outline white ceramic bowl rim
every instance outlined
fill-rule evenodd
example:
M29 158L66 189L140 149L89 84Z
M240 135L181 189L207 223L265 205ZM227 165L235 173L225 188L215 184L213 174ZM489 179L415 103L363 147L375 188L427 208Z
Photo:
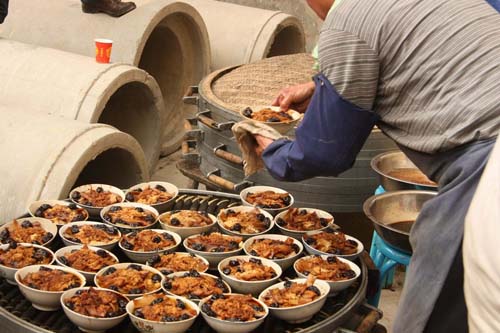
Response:
M46 245L52 242L56 237L58 232L57 225L50 220L45 218L33 217L24 217L26 218L21 218L15 219L4 224L0 225L0 230L6 229L14 223L14 220L18 222L18 224L20 224L25 220L27 220L31 222L38 222L40 223L40 227L46 231L52 233L52 236L50 240L42 244L39 245L43 246ZM4 244L5 243L0 243L0 245ZM49 226L53 226L54 227L49 227ZM45 223L46 227L44 225ZM48 230L51 229L53 230ZM39 244L34 244L37 245Z
M230 279L238 282L242 282L250 285L263 283L278 279L282 275L283 271L279 265L274 262L270 259L258 257L247 255L243 255L239 256L235 256L223 259L218 265L218 270L222 277L223 274L222 271L222 263L226 261L229 263L229 260L242 259L248 261L252 258L261 260L263 265L270 267L274 270L277 275L272 278L263 280L253 281L240 280L233 276L224 274L224 276Z
M263 209L259 207L253 206L236 206L232 207L226 208L220 211L217 216L217 222L220 228L235 235L240 235L244 237L260 235L264 234L270 231L274 226L274 220L272 215ZM262 214L270 220L270 226L262 232L249 234L241 233L228 229L224 226L224 222L221 220L220 216L224 211L231 210L239 211L240 210L244 212L248 212L257 209L261 215Z
M328 257L334 257L338 260L349 265L350 269L356 273L355 277L348 279L336 280L338 281L321 279L317 278L319 280L325 281L329 283L340 283L353 281L355 280L360 276L361 272L359 266L358 266L353 262L347 259L330 254L331 255L319 255L323 260L327 260ZM304 275L304 273L300 272L296 267L296 265L299 261L307 259L316 257L318 255L309 255L296 260L293 266L296 272L299 272Z
M125 199L125 195L123 191L120 189L114 186L106 184L86 184L77 187L71 190L69 195L69 199L76 204L81 206L84 208L97 209L101 209L107 206L90 206L79 203L72 199L72 195L75 191L84 192L86 191L81 188L91 187L89 188L94 189L98 187L106 187L105 191L108 191L113 193L119 195L122 199L120 203L123 203Z
M277 223L278 218L282 218L291 207L290 207L282 212L281 212L276 215L274 219L275 224L278 228L282 229L287 232L301 234L313 231L322 231L332 225L334 221L334 219L333 215L323 210L313 208L303 207L297 207L298 210L305 210L309 213L310 212L316 212L318 216L318 217L322 218L319 213L329 216L325 218L331 219L327 226L321 227L320 229L308 230L300 231L302 230L294 230L281 226Z
M66 224L62 226L61 227L58 232L61 238L67 241L76 245L83 245L82 243L78 243L70 240L68 238L64 237L64 232L69 228L74 225L81 227L81 226L86 225L104 225L107 227L111 227L115 229L118 233L117 239L112 242L106 243L105 242L99 243L99 246L115 244L120 241L122 236L121 232L118 227L115 226L109 223L93 221L77 221L79 222L74 222ZM88 247L89 246L97 247L97 245L89 245L88 243Z
M76 275L80 280L81 284L78 288L84 287L86 283L86 279L81 273L74 269L69 267L64 266L52 265L42 264L44 265L37 265L25 266L25 267L18 270L15 275L15 279L17 283L22 285L23 287L28 289L39 293L56 294L62 293L68 290L58 291L48 291L32 288L26 285L21 282L19 277L20 275L20 271L27 267L33 267L37 266L42 267L40 266L48 267L52 269L57 269Z
M183 256L187 256L191 257L193 256L198 259L202 260L207 266L207 271L208 269L209 264L208 260L199 255L195 253L184 252L178 251L171 252L169 251L158 253L159 257L160 256L171 254L179 254ZM150 265L149 265L149 261L150 260L146 261L146 265L148 265L149 266L159 270L159 268L154 267Z
M232 289L230 285L220 277L204 272L197 272L198 274L210 277L216 280L221 280L227 288L227 290L232 291ZM168 279L176 277L184 277L183 275L186 273L190 273L190 271L177 271L179 272L174 272L169 274L165 276L165 279ZM183 296L175 294L172 292L168 292L176 296L184 298ZM165 281L162 281L162 288L163 286L163 282Z
M250 321L242 322L238 322L226 320L218 319L220 318L210 317L213 320L218 321L222 323L233 324L243 324L254 323L258 321L263 320L269 315L269 309L267 305L256 297L251 297L261 305L265 311L265 315L263 317ZM208 316L208 314L207 314L202 311L201 310L201 306L208 301L211 296L208 296L200 300L199 309L200 307L200 312ZM223 293L223 295L240 295L244 296L244 294L238 293Z
M141 268L152 272L156 274L159 274L161 278L160 283L160 287L156 289L139 294L125 294L119 293L127 297L134 297L138 295L145 295L149 294L154 293L161 290L165 276L161 272L155 268L144 264L131 262L127 262L123 263L118 263L104 267L95 274L94 281L95 286L98 288L107 289L103 287L100 287L97 281L97 277L102 275L106 270L112 267L116 269L127 269L131 264L141 266Z
M97 272L84 271L76 269L61 262L59 259L60 256L65 256L68 252L61 251L64 250L69 251L69 253L73 253L71 251L75 249L79 250L83 248L86 244L82 244L80 245L74 245L66 246L62 247L55 252L55 261L60 265L64 267L68 267L73 269L79 272L87 274L96 274ZM87 245L88 249L94 251L92 252L97 252L98 250L102 250L106 252L117 261L115 262L119 264L119 260L117 256L110 251L99 247ZM100 289L104 289L106 288L102 288Z
M212 222L211 224L203 226L190 227L180 226L174 226L170 224L164 222L160 219L164 216L169 215L173 213L173 211L168 211L159 215L157 221L161 224L169 227L170 228L182 229L187 230L199 228L204 228L208 227L213 226L217 223L217 218L212 214L207 213L209 217ZM198 212L200 211L195 211Z
M158 222L159 212L152 206L140 203L132 202L121 202L117 203L103 207L100 213L101 218L106 224L111 225L117 228L132 230L137 230L146 229L152 226ZM126 224L116 224L104 218L104 215L114 206L124 207L139 208L146 210L155 215L155 221L144 226L130 226Z
M274 307L268 306L269 309L278 310L289 310L296 309L309 306L323 299L328 295L330 291L330 287L326 281L318 279L316 279L313 285L320 284L327 289L325 293L321 288L318 288L322 294L317 298L310 302L305 304L288 307ZM282 281L263 290L258 297L260 301L261 296L262 296L270 290L278 288L279 289L284 289L282 287L286 281ZM305 278L299 278L295 279L288 280L292 282L306 283L307 279Z
M74 291L74 289L81 290L87 290L91 288L98 290L108 291L120 296L126 299L128 304L129 301L128 297L115 291L109 289L96 287L94 286L90 286L86 287L83 287L75 288L64 291L64 292L61 296L61 303L62 307L69 311L73 314L77 316L78 316L92 320L107 321L115 320L119 318L123 317L127 315L127 311L126 311L122 314L118 316L102 318L84 315L71 309L65 305L64 300L64 299L66 292L70 291Z
M38 200L33 202L29 205L27 210L32 217L36 217L35 214L37 209L41 207L44 204L48 204L52 206L56 205L57 204L65 206L68 206L72 204L76 204L78 208L83 208L86 214L86 218L87 220L90 216L89 212L80 204L72 202L73 201L59 200ZM62 224L57 224L59 225L63 225L68 224L73 222L69 222ZM35 208L34 212L31 208ZM36 204L36 206L32 207L32 206ZM74 222L78 222L79 221L74 221Z
M175 299L179 299L184 302L186 303L190 303L189 305L196 311L196 315L184 320L180 320L171 322L156 321L150 320L143 318L138 317L133 314L133 311L129 311L129 304L132 304L133 310L135 310L135 306L133 306L133 300L130 300L126 308L126 315L127 313L137 320L152 324L159 324L157 323L169 325L170 324L176 324L185 322L196 319L199 316L200 312L200 308L192 301L186 298L180 296L172 295L168 294L163 291L163 296L164 296ZM143 296L140 297L135 299L135 300L143 297Z
M293 109L289 109L285 111L285 112L289 114L293 119L279 122L269 122L257 120L254 119L245 115L244 112L245 108L241 110L240 109L240 113L244 118L261 123L268 124L290 124L296 122L301 119L302 115L301 113ZM266 108L270 109L275 112L278 113L281 111L279 107L275 106L264 106L258 105L260 106L250 106L253 112L258 112Z
M285 210L292 206L293 205L295 201L293 195L289 192L285 190L276 187L259 185L258 186L254 186L248 187L244 189L240 192L240 197L243 202L251 206L252 206L263 209L264 210ZM246 199L248 193L256 193L263 192L266 191L273 191L276 193L286 193L289 195L290 199L290 204L284 207L276 208L266 208L258 207L255 205L249 203Z
M153 254L157 253L159 254L167 252L173 248L180 245L182 241L180 236L177 234L173 232L163 229L143 229L145 230L138 231L136 232L146 231L148 230L153 231L160 233L165 233L169 234L173 237L176 244L170 246L170 247L153 251L135 251L126 249L120 244L123 239L120 239L118 244L120 248L121 249L127 252L135 254ZM126 234L124 235L126 236L131 233L132 233L137 231L133 231Z
M306 242L305 241L304 236L308 235L314 235L322 232L326 232L323 230L315 230L313 231L309 231L302 235L302 242L307 246L312 249L325 255L333 255L341 257L352 256L356 256L360 254L364 249L364 247L362 243L356 238L344 233L344 236L345 234L347 240L352 239L350 240L356 241L357 245L358 244L357 248L357 252L352 254L343 254L337 255L329 253L324 252L317 249Z
M255 256L248 254L250 256L271 260L277 263L282 261L289 260L298 256L303 252L304 248L300 241L289 236L276 234L265 234L261 235L258 235L250 238L246 240L243 247L245 252L247 252L246 247L247 249L247 241L249 245L250 244L254 242L253 241L260 239L269 239L285 241L287 237L293 240L294 244L297 244L300 250L299 253L294 254L289 256L285 258L277 259L271 259L258 256ZM271 235L275 236L280 236L280 237L273 238L265 237ZM283 237L283 239L280 238ZM252 240L252 242L249 241Z
M56 258L54 252L48 248L44 246L36 244L28 243L17 243L17 246L26 247L34 247L43 249L50 253L52 257L52 259L49 264L41 264L44 265L52 265ZM33 266L32 265L28 265L23 267L18 268L6 266L7 265L0 264L0 268L4 268L12 270L18 270L25 267L29 266ZM11 247L10 246L10 244L0 244L0 249L7 250ZM5 249L2 249L5 247L9 247L9 248Z
M169 200L152 204L148 204L153 207L165 204L172 201L173 200L178 196L179 190L177 186L173 184L168 182L156 181L149 181L151 182L146 182L137 184L127 189L124 194L125 195L124 200L124 202L136 202L134 201L130 201L126 200L126 195L131 191L133 191L139 189L143 189L143 188L148 186L153 188L157 185L160 185L164 187L168 193L174 195ZM169 188L174 190L174 192L173 193L169 191Z
M200 253L202 253L208 255L225 255L233 253L236 253L242 250L244 246L244 242L243 241L239 243L239 248L235 250L222 252L212 252L196 250L188 246L187 245L187 241L188 239L196 237L200 235L201 234L196 234L198 235L193 235L185 238L183 242L183 246L187 249ZM225 237L234 237L236 236L221 234Z

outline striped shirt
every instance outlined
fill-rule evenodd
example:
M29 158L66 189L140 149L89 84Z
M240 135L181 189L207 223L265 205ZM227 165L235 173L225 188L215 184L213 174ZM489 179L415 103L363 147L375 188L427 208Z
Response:
M458 146L475 141L496 137L500 128L500 14L484 0L344 0L328 15L320 32L319 45L319 59L321 71L326 75L342 97L362 108L372 110L381 116L379 127L399 144L414 150L427 153L446 151Z

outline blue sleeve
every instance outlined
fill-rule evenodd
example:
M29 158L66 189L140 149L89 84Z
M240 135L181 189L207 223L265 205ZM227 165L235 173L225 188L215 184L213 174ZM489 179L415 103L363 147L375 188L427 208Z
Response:
M290 181L298 181L317 176L335 176L348 169L354 164L355 159L379 118L374 112L362 109L342 98L324 75L319 74L314 77L316 88L303 120L296 131L296 137L294 141L288 140L278 140L272 143L263 153L262 157L269 172L275 179Z

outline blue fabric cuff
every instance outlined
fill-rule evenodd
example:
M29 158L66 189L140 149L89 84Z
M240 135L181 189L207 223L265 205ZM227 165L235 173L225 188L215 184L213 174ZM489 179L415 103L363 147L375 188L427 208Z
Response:
M296 141L279 140L270 145L263 153L262 157L267 168L273 177L282 180L297 181L316 176L335 176L351 167L354 163L356 156L361 149L376 122L379 120L379 116L373 112L362 109L342 98L324 75L318 74L313 78L316 85L315 91L302 122L296 131Z

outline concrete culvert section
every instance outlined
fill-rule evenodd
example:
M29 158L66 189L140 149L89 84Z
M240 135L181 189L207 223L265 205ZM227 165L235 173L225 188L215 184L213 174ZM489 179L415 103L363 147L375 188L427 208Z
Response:
M210 47L207 31L204 22L197 10L187 3L169 0L136 0L137 9L119 18L113 18L103 14L85 14L81 12L81 2L74 0L17 0L10 3L9 20L0 27L0 37L58 49L92 57L95 55L94 38L108 38L114 40L110 61L114 63L121 62L139 67L145 70L157 80L162 93L167 114L164 123L161 150L162 154L168 154L178 147L183 135L182 120L190 109L182 104L182 98L188 86L197 84L209 71Z
M75 186L85 183L101 182L124 188L148 180L149 174L144 154L139 144L133 137L110 126L102 124L90 124L54 116L41 115L37 113L28 112L24 109L14 109L0 106L0 153L3 158L0 164L0 174L4 175L0 190L0 223L24 214L29 204L35 200L65 198Z
M162 126L166 114L160 90L153 77L144 71L130 65L122 64L98 64L88 57L52 49L30 45L18 42L0 39L0 100L2 105L14 108L35 111L41 114L50 114L92 123L99 122L111 125L133 136L142 145L150 170L154 167L158 159L162 137Z
M212 52L211 68L215 70L230 66L245 64L265 58L274 56L301 53L305 52L305 34L301 22L294 16L278 11L272 11L211 0L186 0L200 12L207 26Z

